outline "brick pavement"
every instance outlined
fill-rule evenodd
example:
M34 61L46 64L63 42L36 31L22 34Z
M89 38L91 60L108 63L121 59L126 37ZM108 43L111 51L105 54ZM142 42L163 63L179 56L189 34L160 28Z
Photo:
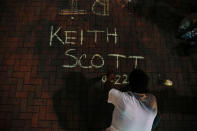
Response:
M112 108L102 103L104 99L102 92L98 87L98 85L90 86L90 79L100 75L109 68L113 68L121 76L121 80L125 78L121 75L128 74L134 66L134 61L121 59L117 70L115 58L109 57L106 54L113 53L118 53L126 55L136 55L145 56L144 60L138 62L138 66L146 71L149 75L151 79L150 86L150 90L157 96L161 118L157 131L177 131L196 130L197 118L196 116L197 112L194 106L196 102L197 72L197 54L194 53L188 56L179 56L173 48L179 44L179 40L174 38L171 27L175 23L167 23L164 27L162 20L171 18L171 16L160 18L157 14L158 21L150 19L144 14L128 14L127 10L121 8L115 3L110 3L110 17L97 16L92 13L83 16L62 16L58 15L58 11L65 8L69 8L69 3L64 0L47 0L43 1L33 0L22 1L16 0L8 0L0 2L0 97L0 129L14 131L61 131L65 130L74 131L100 130L108 125L109 111L105 109ZM105 66L99 69L83 69L78 66L74 68L63 68L62 65L73 65L74 60L65 56L65 51L69 49L76 49L76 52L70 53L78 58L84 53L88 54L86 60L81 63L85 66L89 65L92 57L96 53L102 55L105 61ZM76 30L78 35L74 34L77 38L75 45L62 45L58 39L54 38L52 47L50 45L50 35L52 25L56 31L61 26L61 31L57 34L65 41L65 35L63 31ZM158 74L171 79L174 83L173 87L168 87L162 86L157 84ZM188 14L195 8L188 1L187 6L181 1L177 0L172 2L178 9L182 7L187 10L183 13ZM110 36L109 43L106 40L107 27L109 32L114 32L114 27L116 27L118 34L118 41L115 45L115 38ZM98 33L98 42L94 44L95 40L94 32L88 34L87 30L92 30L97 29L105 31L105 33ZM87 1L79 6L90 11L94 1ZM81 28L84 32L83 46L80 45ZM95 59L94 64L101 65L103 61Z

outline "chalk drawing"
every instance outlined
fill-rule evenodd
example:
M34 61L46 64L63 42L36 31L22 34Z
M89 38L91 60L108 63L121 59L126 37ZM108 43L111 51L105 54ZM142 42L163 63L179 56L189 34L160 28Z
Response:
M50 46L52 46L52 42L54 37L56 37L64 46L64 42L62 40L57 34L61 28L61 27L58 28L54 34L53 31L54 30L53 26L51 26L50 40L50 41L49 45L50 43Z
M114 36L115 42L116 45L118 39L118 35L116 31L116 28L114 28L114 33L113 34L109 33L108 28L107 29L107 42L109 42L109 36Z
M56 38L61 44L66 45L70 44L71 45L75 45L78 38L79 40L80 38L79 42L80 40L79 44L82 45L83 45L84 41L84 38L87 36L84 36L84 32L90 33L94 33L94 42L97 43L98 41L98 33L105 33L106 31L106 36L105 38L107 39L105 39L108 44L110 40L110 37L114 37L114 44L116 44L118 40L118 36L116 28L114 28L114 33L109 33L109 29L107 27L105 31L103 30L90 30L84 31L83 29L79 30L75 31L77 30L64 30L65 36L64 38L60 38L60 36L58 36L59 31L60 33L61 27L60 27L56 30L54 32L54 26L51 26L50 36L50 40L49 45L52 46L53 44L53 40ZM77 37L78 35L79 33L79 37ZM99 38L102 40L101 38L103 37ZM76 36L73 36L74 35Z
M70 57L74 59L76 61L75 64L71 65L63 65L64 68L73 68L77 66L78 62L78 58L74 56L69 54L69 52L77 50L75 49L70 49L66 51L65 54L65 55Z
M94 37L94 42L97 43L97 33L101 33L106 31L93 30L89 30L86 32L93 32L95 34Z
M72 0L71 5L71 9L65 9L60 11L59 14L60 15L85 15L88 13L84 10L79 10L78 7L78 0Z
M129 84L128 79L128 75L124 74L123 73L123 77L122 75L123 79L122 84Z
M93 55L93 56L91 60L91 65L96 68L100 68L104 66L104 59L100 54L97 54ZM95 57L99 57L102 62L101 66L100 64L99 66L94 64L93 61Z
M83 30L81 30L81 35L80 44L83 45Z
M135 68L137 68L138 63L138 59L144 59L144 57L140 56L129 56L128 58L136 59L135 60Z
M68 33L77 33L77 31L64 31L65 33L65 44L69 44L74 45L75 43L76 42L71 42L67 41L70 39L71 40L76 40L76 37L70 37L69 38Z
M105 75L103 76L102 77L102 81L104 84L107 80L107 76Z
M92 7L92 11L95 15L104 16L109 16L109 0L97 0L93 3Z
M121 84L125 85L129 84L128 79L128 75L126 74L121 75L117 74L116 73L115 78L113 81L110 81L115 85L121 85ZM108 82L107 81L107 75L103 75L102 78L102 83ZM120 80L123 79L122 81Z
M121 76L120 75L116 75L116 79L117 78L114 84L116 85L120 85L121 83L120 82Z
M125 55L117 54L108 54L108 56L111 56L116 57L116 67L118 70L119 66L119 57L123 58L127 58L126 57Z
M78 62L78 64L80 67L85 69L92 68L92 66L84 66L81 64L81 60L84 56L85 60L87 55L86 54L82 54L79 59Z

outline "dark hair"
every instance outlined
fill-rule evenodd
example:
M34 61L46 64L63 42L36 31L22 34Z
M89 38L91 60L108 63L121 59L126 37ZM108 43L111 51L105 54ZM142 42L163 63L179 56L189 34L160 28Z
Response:
M133 91L131 92L142 93L147 93L148 91L148 86L149 78L148 76L143 70L139 69L135 69L130 73L129 78L129 90Z

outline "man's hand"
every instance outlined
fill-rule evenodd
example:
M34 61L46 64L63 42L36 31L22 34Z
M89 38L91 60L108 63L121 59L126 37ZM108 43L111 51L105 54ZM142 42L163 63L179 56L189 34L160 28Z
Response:
M113 73L109 73L108 75L107 73L107 80L104 85L104 88L108 91L113 88L115 88L114 82L115 76Z

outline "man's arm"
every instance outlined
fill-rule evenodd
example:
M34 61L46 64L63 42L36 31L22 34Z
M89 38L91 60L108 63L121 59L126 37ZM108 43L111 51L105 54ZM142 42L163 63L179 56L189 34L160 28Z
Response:
M113 82L114 78L115 80L115 75L113 74L107 74L107 80L104 85L104 90L106 91L107 95L112 88L118 89L119 88L115 86Z
M119 86L115 86L113 82L114 78L115 80L115 76L114 74L110 74L108 75L107 76L107 80L105 84L104 85L105 95L108 102L108 103L112 103L113 105L117 105L120 97L121 97L122 93L120 90L119 92L120 88Z

